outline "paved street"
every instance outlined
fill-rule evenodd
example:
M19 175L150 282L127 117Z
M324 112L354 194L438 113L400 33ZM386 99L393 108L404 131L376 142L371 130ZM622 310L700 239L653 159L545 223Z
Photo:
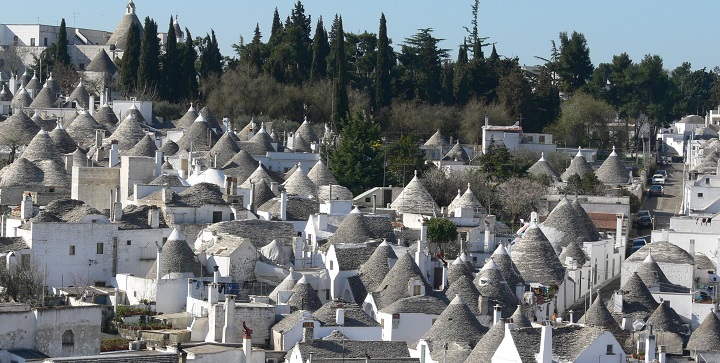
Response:
M668 177L665 184L663 197L654 197L646 198L642 209L650 210L655 219L655 229L659 229L668 228L670 217L677 215L682 202L682 180L683 164L679 163L675 163L666 166ZM639 235L649 234L649 230L645 231L638 231Z

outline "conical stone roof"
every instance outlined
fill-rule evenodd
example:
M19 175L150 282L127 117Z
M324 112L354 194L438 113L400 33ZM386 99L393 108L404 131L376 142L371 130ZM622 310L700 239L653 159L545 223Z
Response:
M469 163L469 157L467 153L459 142L459 139L456 143L444 157L443 160L455 161L459 161L465 163Z
M619 329L617 323L608 309L604 299L598 294L593 303L588 309L579 322L589 325L607 329L611 331L615 331Z
M468 265L468 264L463 261L458 257L453 262L448 268L447 276L449 285L452 285L456 280L462 276L469 276L472 281L473 276L473 272Z
M189 128L192 124L198 117L199 115L195 108L191 105L187 111L180 119L176 120L174 124L177 128L181 128L185 129Z
M167 139L163 141L163 145L158 149L163 152L163 155L168 156L173 156L179 151L179 147L174 141Z
M589 173L593 172L592 166L588 162L579 150L576 156L572 159L570 164L568 168L562 173L561 177L562 181L567 182L572 175L576 174L581 177Z
M503 277L501 272L498 268L493 259L490 259L483 267L476 277L474 282L481 296L489 299L491 307L499 303L502 307L504 316L509 316L512 312L512 308L516 306L518 300L513 288L512 290Z
M32 103L32 99L28 93L24 88L20 88L14 96L11 102L11 109L17 109L29 107Z
M493 253L491 257L494 263L500 271L503 277L512 291L515 291L517 285L525 283L517 267L511 258L506 249L501 243Z
M432 215L440 210L433 198L421 183L416 173L412 180L407 185L391 204L391 208L397 210L400 214L407 213L412 213L428 215Z
M30 108L48 108L59 107L56 103L57 99L55 92L50 88L46 85L39 92L33 100L31 104L30 103Z
M59 82L53 78L52 72L50 72L49 76L46 81L46 86L49 87L52 92L57 95L58 94L62 91Z
M89 94L85 88L83 84L82 79L77 86L66 100L66 105L69 106L71 105L73 101L76 102L77 107L86 108L94 107L94 105L89 105Z
M470 354L465 361L467 363L490 362L497 349L504 338L505 326L504 322L501 321L494 324L489 330L477 343Z
M455 296L459 296L464 301L468 302L467 306L474 316L480 315L478 300L480 293L475 285L474 285L472 276L464 275L460 275L452 282L446 292L447 299L449 299Z
M199 115L202 115L203 117L206 121L211 129L215 130L215 132L221 132L222 128L220 126L217 119L210 109L208 107L204 107L199 111Z
M35 163L43 172L43 180L42 185L49 187L70 187L71 181L70 175L66 171L64 163L56 160L51 159L40 161Z
M95 164L91 161L93 160L88 159L86 154L80 149L76 148L74 152L71 153L73 162L73 166L84 167L91 167Z
M96 134L97 130L102 130L104 139L106 129L95 120L93 116L89 114L86 110L82 110L72 123L67 128L67 132L78 144L80 146L86 149L95 144L96 140Z
M578 267L583 266L588 260L587 255L583 249L581 243L576 241L571 243L563 249L559 257L561 263L565 264L568 257L576 261Z
M23 87L27 90L34 90L36 95L43 87L36 73L34 73L32 77Z
M58 123L56 127L49 133L49 137L51 138L55 145L58 151L63 154L67 154L71 153L77 149L77 145L72 138L63 127L61 123Z
M648 289L656 288L664 292L674 292L681 293L688 292L688 289L684 287L676 285L670 282L662 270L653 257L651 253L649 253L645 259L635 272L641 279Z
M218 140L218 136L210 128L208 123L201 114L191 125L177 142L178 145L181 150L190 151L209 151Z
M257 123L255 122L254 118L250 118L252 119L238 132L238 136L241 142L242 141L248 141L250 137L249 138L250 131L256 132L258 129Z
M592 241L599 241L601 237L595 225L592 220L576 198L571 204L576 211L578 216L584 227L587 235L591 238Z
M313 183L317 186L329 185L330 184L337 185L338 183L336 179L332 173L326 165L320 159L312 168L308 174L308 176Z
M8 144L12 143L21 144L28 144L41 129L38 125L33 122L31 118L27 116L24 112L16 112L4 121L0 123L0 144Z
M26 159L21 157L22 158L17 159L11 164L7 166L0 171L0 188L4 188L16 186L30 186L41 185L43 180L43 173L41 169Z
M143 37L143 28L142 24L133 10L130 12L126 12L110 38L106 44L109 45L115 45L116 48L120 50L127 50L127 41L131 27L132 26L138 27L140 39L144 38Z
M571 204L567 198L563 197L555 208L554 208L540 227L545 235L551 242L556 252L560 252L563 248L573 242L590 242L592 237L588 236L585 223L581 220L576 209Z
M47 132L41 129L31 141L22 153L22 156L31 162L46 160L55 160L62 163L63 161L57 148Z
M646 322L646 325L652 325L654 331L660 331L671 332L678 334L683 334L687 331L683 328L684 323L675 310L666 303L661 303L651 315Z
M439 128L424 144L424 146L436 146L434 147L441 146L448 146L449 144L445 139L440 132Z
M342 221L333 235L329 237L328 241L330 244L347 243L362 243L372 239L372 233L366 223L364 215L360 213L349 213Z
M249 141L240 143L240 148L247 151L250 155L264 155L268 152L272 152L276 150L272 147L272 140L265 130L264 125L262 125L260 129Z
M270 200L276 197L272 190L270 185L263 180L261 180L255 183L255 190L253 202L254 206L260 206L264 204Z
M137 156L154 157L155 153L158 149L155 142L154 138L147 133L138 143L129 150L122 155L127 156Z
M486 212L480 201L476 197L472 191L470 187L470 183L468 183L468 187L465 192L453 201L448 208L452 212L458 208L469 208L478 213L482 214Z
M258 162L248 153L244 150L240 150L227 162L225 164L222 168L225 174L236 178L243 181L248 179L258 167Z
M232 132L226 132L221 136L217 142L210 151L210 155L216 160L218 169L224 165L236 155L236 153L240 151L240 149L238 145L232 136Z
M370 257L360 267L358 274L359 279L362 283L363 287L360 292L360 296L355 296L356 301L364 301L368 291L370 292L375 291L388 274L390 270L389 260L396 260L397 256L392 248L388 243L384 241L375 249Z
M251 187L251 183L260 181L264 181L270 185L273 181L260 161L257 167L253 172L240 186L240 188L248 189Z
M316 311L322 307L322 303L316 291L310 284L306 282L304 275L295 285L292 290L293 292L292 296L288 300L288 305L290 305L293 310L301 310Z
M309 144L313 142L319 142L319 139L312 126L308 121L306 116L303 122L296 131L295 136L299 136L303 139Z
M110 58L104 49L101 49L89 64L86 68L86 72L91 72L104 73L108 76L114 75L118 70L117 66L114 63Z
M2 83L2 90L0 90L0 101L12 101L12 100L14 96L12 92L7 88L7 84Z
M330 200L352 200L354 197L351 191L347 188L343 186L337 185L323 185L318 187L318 194L317 198L321 203Z
M528 328L533 327L531 323L526 310L522 305L517 305L517 306L509 321L513 323L515 329L520 328Z
M400 256L398 260L393 266L388 273L377 287L372 294L378 310L402 298L409 297L409 289L408 284L411 280L415 280L419 279L425 287L426 293L433 290L426 281L420 269L415 262L413 258L409 253L405 253L404 255Z
M687 349L693 351L702 352L706 351L713 352L720 352L720 321L715 313L712 309L710 314L708 314L701 324L691 335L687 345Z
M116 130L119 120L110 106L106 104L104 104L95 112L93 116L98 123L104 127L107 131L113 132Z
M455 296L445 310L436 320L430 329L423 335L422 339L428 342L438 341L443 342L464 343L470 346L474 346L477 342L489 329L482 326L473 314L466 303L460 296Z
M161 278L172 273L190 273L196 276L200 271L200 265L194 253L186 241L184 236L179 230L175 228L162 247ZM147 278L156 279L157 264L153 264L153 266L148 273Z
M517 241L511 253L511 258L527 283L538 283L545 286L562 285L565 275L565 269L560 262L551 244L537 225L533 224L525 231L523 236Z
M541 153L541 158L528 169L528 173L532 175L539 176L546 176L550 177L554 180L558 180L560 178L559 174L552 166L552 165L547 162L544 157L544 153Z
M622 315L636 315L644 318L648 316L657 308L658 304L650 292L637 273L633 273L623 286L621 289L624 293L623 298L623 310Z
M138 143L146 135L142 125L134 115L129 115L120 122L115 130L108 139L109 142L118 141L118 147L120 151L125 151L130 149Z
M307 197L312 196L316 196L317 194L316 186L303 170L300 168L289 177L283 184L286 190L289 195L297 195Z
M630 175L627 169L613 147L613 150L609 156L595 172L595 173L599 180L606 184L628 184L630 181Z

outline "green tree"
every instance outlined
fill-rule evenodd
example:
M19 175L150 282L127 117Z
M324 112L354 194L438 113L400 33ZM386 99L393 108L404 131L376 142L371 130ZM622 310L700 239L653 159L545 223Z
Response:
M419 149L420 143L410 134L400 136L400 138L391 142L386 142L383 157L386 163L385 176L386 185L404 185L411 180L415 171L422 175L427 166L423 152Z
M312 47L310 35L311 31L311 17L305 15L304 5L298 0L291 13L290 21L285 28L285 40L292 56L285 60L287 63L287 68L292 69L294 81L299 84L308 79L310 72L310 68L312 61Z
M503 210L509 218L512 226L514 227L515 222L519 216L527 215L533 210L537 210L538 204L541 199L547 192L547 188L539 182L530 178L512 177L499 185L498 189Z
M250 47L247 64L259 71L263 65L263 51L262 49L263 45L261 40L262 38L262 34L259 27L259 23L256 23L256 27L254 33L253 39Z
M606 186L597 177L594 173L589 173L581 177L575 173L569 178L566 186L563 192L566 194L600 196L605 195Z
M513 155L510 152L503 144L498 144L492 139L490 143L487 147L485 153L478 157L476 162L487 175L495 181L499 181L506 180L514 176L522 176L526 171L520 166L516 165Z
M375 86L375 103L377 110L389 106L392 98L391 79L391 74L393 59L393 53L387 33L387 26L385 16L383 12L381 15L379 29L377 47L377 60Z
M455 104L454 89L454 67L453 62L447 61L443 64L442 71L442 81L441 100L442 104L448 106L452 106Z
M196 67L197 54L190 31L186 27L185 29L186 38L183 49L182 72L182 84L180 88L183 95L183 99L192 101L198 98L198 84Z
M121 63L121 84L125 95L128 96L136 92L138 77L140 51L141 43L139 26L133 24L128 31L127 48L124 53Z
M587 80L591 78L593 70L593 66L590 57L590 52L584 35L575 31L569 37L567 32L560 32L560 47L556 67L557 72L561 80L562 87L566 92L573 93L581 87L585 85Z
M615 144L621 145L623 140L613 140L609 131L609 123L614 120L616 114L612 106L603 100L583 92L579 92L563 104L560 118L548 127L548 131L553 134L556 141L564 144L568 147L587 146L591 146L601 148L607 148Z
M66 27L66 23L64 18L62 18L58 33L55 51L55 62L61 64L70 64L70 57L68 51L68 40Z
M427 221L428 233L427 237L430 242L437 243L449 243L454 242L457 238L457 225L448 219L446 218L431 218Z
M348 75L345 48L345 37L341 15L334 24L334 32L335 38L331 48L333 52L332 56L334 60L334 111L333 120L338 126L342 126L341 120L345 120L349 112L349 105L347 88L348 86Z
M523 124L523 131L531 133L540 133L547 126L556 120L560 113L560 99L558 87L554 84L551 73L546 67L542 67L538 82L535 84L533 96L534 108L533 117L529 118L529 122Z
M454 68L453 91L456 103L459 105L464 105L467 103L469 96L469 78L470 76L467 71L468 65L467 45L465 41L458 51L458 58Z
M327 59L330 52L330 47L328 41L328 36L323 23L322 17L320 17L317 23L313 40L312 49L312 62L310 72L310 78L315 81L322 79L327 77Z
M507 110L514 119L518 119L524 115L529 115L532 101L532 91L530 85L527 80L523 75L519 68L514 68L507 74L501 76L497 89L498 102Z
M160 83L160 46L157 35L157 23L147 16L144 22L144 29L139 62L138 77L139 87L147 90L153 92L157 89Z
M330 169L336 177L339 183L352 191L355 196L369 188L382 184L383 170L383 162L381 132L379 125L377 124L363 112L358 111L347 120L342 128L340 140L335 147L329 151Z
M437 104L441 101L442 79L442 61L448 57L448 50L438 47L439 42L443 40L433 37L431 28L419 29L419 32L411 37L405 39L405 43L402 47L402 51L399 59L411 84L414 91L414 98L433 104Z
M161 89L163 93L162 95L164 99L173 102L177 101L178 96L180 92L180 86L179 82L181 71L181 65L178 56L177 42L173 19L171 15L167 36L167 39L164 56L162 58L162 70L163 86Z
M203 38L200 50L200 66L199 72L202 79L206 79L211 76L215 76L219 77L222 73L222 56L220 52L219 47L214 30L211 30L211 34L207 35Z

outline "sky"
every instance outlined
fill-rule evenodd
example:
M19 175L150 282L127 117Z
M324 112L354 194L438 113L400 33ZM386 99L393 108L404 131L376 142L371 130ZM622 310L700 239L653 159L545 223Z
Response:
M663 57L665 69L671 70L685 62L690 62L693 69L711 69L720 64L720 49L715 42L717 17L720 12L720 0L668 1L646 0L604 0L600 1L562 0L541 1L521 0L481 0L479 11L479 34L495 44L499 55L507 57L518 57L521 65L534 65L542 63L536 57L549 58L553 39L557 41L559 33L577 31L585 35L593 64L610 63L614 55L626 52L637 63L648 53ZM307 15L312 17L314 31L317 18L322 15L327 29L336 14L342 15L345 32L377 32L381 13L385 13L389 34L397 52L402 42L422 28L433 28L434 36L444 40L439 46L450 49L453 59L466 33L464 26L470 27L472 0L364 0L304 0L303 4ZM189 29L193 36L203 36L214 28L223 55L234 56L231 44L239 42L241 35L248 43L252 38L256 23L260 25L264 42L269 37L273 14L277 6L282 21L290 14L296 0L209 0L201 1L179 0L135 0L138 17L142 20L148 15L157 22L161 32L167 31L170 16L178 14L181 27ZM38 0L29 2L3 0L3 10L0 14L0 24L36 23L58 25L64 17L68 26L113 31L125 12L126 0L84 0L56 1Z

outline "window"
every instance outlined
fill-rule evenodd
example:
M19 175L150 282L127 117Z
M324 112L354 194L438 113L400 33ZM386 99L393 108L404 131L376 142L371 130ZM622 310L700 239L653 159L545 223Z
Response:
M51 187L48 189L49 194L50 193L54 193L55 192L55 188Z
M104 248L104 244L102 242L98 242L100 243L97 243L97 254L103 254L104 252L103 253Z
M70 245L69 248L69 255L75 255L75 245Z
M131 244L131 240L127 240L126 243L127 246L130 246Z
M381 328L384 329L385 327L385 319L381 319Z
M421 286L419 285L414 285L413 288L413 296L419 296L421 293Z
M81 70L85 70L85 64L83 63L79 63L79 69Z
M614 355L614 350L613 352L614 346L612 344L608 344L606 347L606 355Z
M13 38L13 45L18 45L18 43L19 39L17 35L16 34Z
M62 344L63 346L74 345L74 333L71 331L73 330L67 330L63 333L62 338Z
M370 197L366 197L365 199L365 203L369 203L371 202L371 198Z
M30 41L31 45L30 43L30 46L35 46L35 38L31 38Z
M330 300L331 299L330 294L330 289L326 289L325 292L326 292L325 296L326 294L325 298L326 300Z
M48 46L48 38L44 38L43 46Z
M332 260L330 260L329 269L332 270L333 270L334 266L334 261Z
M212 216L213 222L213 223L217 223L222 221L222 211L214 211Z
M477 262L478 260L478 258L474 256L473 257L473 262Z
M545 137L544 135L540 135L539 137L538 135L539 141L537 141L541 144L544 144L545 142Z
M703 198L703 193L697 193L697 197L699 198Z

